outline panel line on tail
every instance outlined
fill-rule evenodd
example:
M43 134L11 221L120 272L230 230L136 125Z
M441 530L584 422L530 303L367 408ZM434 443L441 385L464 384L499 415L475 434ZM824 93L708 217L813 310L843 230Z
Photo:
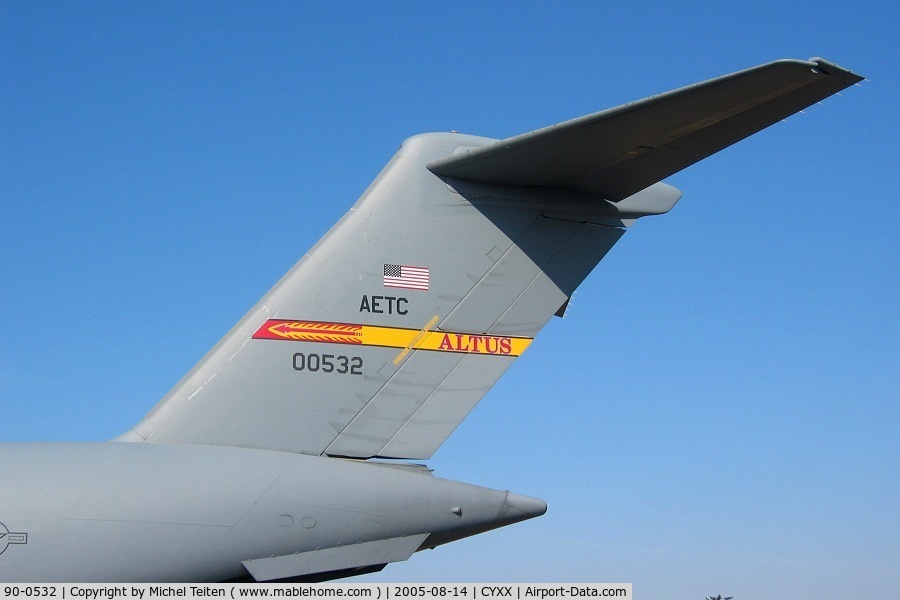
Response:
M440 319L438 315L434 315L428 322L410 342L403 349L393 360L393 364L397 367L409 353L411 349L417 349L421 346L420 342L428 336Z

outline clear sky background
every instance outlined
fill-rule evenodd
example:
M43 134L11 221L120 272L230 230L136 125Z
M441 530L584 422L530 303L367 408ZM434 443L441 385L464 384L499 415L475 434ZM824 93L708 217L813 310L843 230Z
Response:
M430 462L437 475L544 498L551 508L544 517L420 554L365 581L634 582L635 597L694 599L720 593L736 599L886 597L900 596L900 286L898 11L897 2L761 2L740 3L358 2L337 5L321 2L1 2L0 19L0 440L105 440L133 425L352 204L408 135L428 131L458 131L502 138L779 58L823 56L871 79L666 180L686 193L671 214L639 221L579 289L565 320L554 319Z

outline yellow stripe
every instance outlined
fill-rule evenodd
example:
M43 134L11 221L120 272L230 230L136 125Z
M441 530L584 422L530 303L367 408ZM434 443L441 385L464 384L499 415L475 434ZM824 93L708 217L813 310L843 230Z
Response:
M448 351L459 351L472 353L517 356L521 355L533 340L529 338L483 335L460 334L454 333L431 332L426 339L418 348L422 349Z
M363 345L401 348L403 349L393 361L395 365L403 361L411 350L421 349L425 350L513 356L520 356L533 340L529 338L505 336L465 334L450 332L431 331L440 319L435 315L421 330L363 325L360 338Z

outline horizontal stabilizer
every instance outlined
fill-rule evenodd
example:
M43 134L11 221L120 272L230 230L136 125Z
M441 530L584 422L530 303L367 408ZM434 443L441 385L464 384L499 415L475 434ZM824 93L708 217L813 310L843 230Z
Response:
M404 561L410 558L430 534L423 534L400 537L322 549L307 552L242 561L243 565L257 582L296 580L314 575L327 575L316 579L324 580L370 572L369 567L383 567L386 563ZM328 577L327 573L336 573L336 577Z
M484 183L518 186L539 186L567 188L612 201L619 201L754 133L863 79L858 75L821 59L780 60L641 100L479 147L430 163L427 167L437 175Z

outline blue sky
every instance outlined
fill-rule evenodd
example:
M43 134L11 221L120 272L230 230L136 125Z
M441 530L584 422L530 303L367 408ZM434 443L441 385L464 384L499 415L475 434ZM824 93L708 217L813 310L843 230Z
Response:
M542 497L551 507L542 518L429 551L366 579L374 581L628 581L639 598L766 597L886 597L900 594L900 373L898 151L897 3L762 2L733 7L723 3L399 3L3 2L0 13L0 440L104 440L134 424L352 204L405 138L418 132L451 130L502 138L775 59L823 56L871 79L668 179L686 194L671 214L639 221L580 288L565 320L554 320L429 463L439 476Z

